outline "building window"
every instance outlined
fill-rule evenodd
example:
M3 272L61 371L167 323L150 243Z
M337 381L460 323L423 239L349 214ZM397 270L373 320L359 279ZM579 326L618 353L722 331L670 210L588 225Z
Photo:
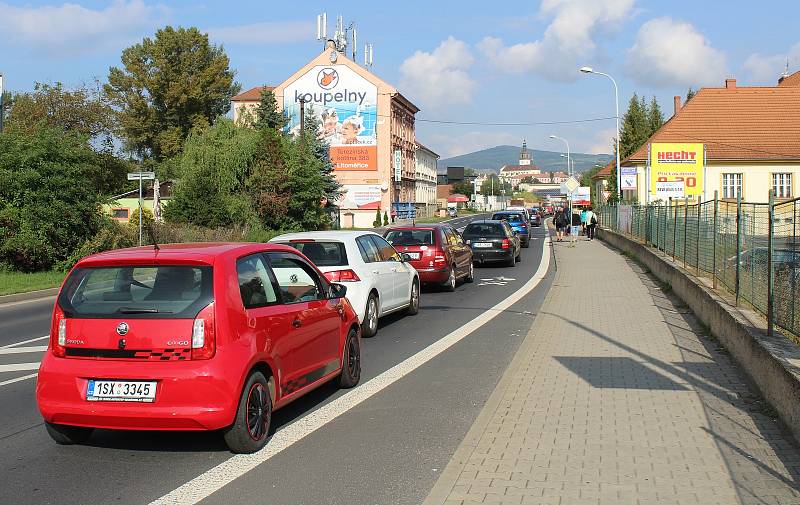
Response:
M792 198L792 173L774 173L772 176L772 188L776 198Z
M129 219L129 209L125 208L115 208L113 209L112 210L112 217L115 219Z
M741 195L742 189L742 173L722 173L722 180L723 198L728 199L736 199Z

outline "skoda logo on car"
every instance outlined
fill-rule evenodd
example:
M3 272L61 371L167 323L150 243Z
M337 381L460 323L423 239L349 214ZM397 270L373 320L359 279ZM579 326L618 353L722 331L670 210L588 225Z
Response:
M127 323L126 322L122 322L117 326L116 331L120 336L124 336L128 333L129 329L129 327Z

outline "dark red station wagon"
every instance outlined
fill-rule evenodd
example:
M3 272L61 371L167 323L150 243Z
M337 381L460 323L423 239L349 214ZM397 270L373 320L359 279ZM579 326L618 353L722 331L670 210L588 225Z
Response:
M456 230L447 224L432 224L430 225L406 226L394 227L385 232L384 237L398 252L408 254L410 258L410 264L417 270L421 282L438 285L449 291L453 291L459 278L471 283L474 279L473 260L473 254L471 248L465 244Z
M67 276L54 307L49 347L38 372L37 399L49 435L60 444L85 442L94 428L132 430L221 430L231 451L247 453L259 450L267 441L272 411L333 379L342 387L353 387L360 379L360 338L358 318L346 298L344 285L329 283L316 267L294 248L270 244L201 243L132 248L103 253L82 259Z

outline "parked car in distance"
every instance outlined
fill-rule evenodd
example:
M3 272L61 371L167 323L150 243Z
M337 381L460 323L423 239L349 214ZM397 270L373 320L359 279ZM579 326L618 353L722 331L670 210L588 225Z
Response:
M373 337L377 332L379 318L391 313L404 310L409 315L417 314L419 307L420 282L418 273L412 265L408 256L403 257L381 236L373 232L336 230L286 234L273 238L270 242L292 246L307 256L323 273L329 281L347 284L347 297L359 317L363 337Z
M542 218L541 214L539 210L534 208L529 211L530 217L530 223L531 225L536 227L540 227L542 223Z
M54 307L48 347L40 366L36 391L38 405L48 433L59 445L84 442L95 428L126 430L222 431L229 449L239 454L260 450L267 442L272 412L330 380L349 388L359 383L361 358L358 317L345 297L346 287L330 282L298 250L280 245L205 243L168 245L117 250L86 257L77 263L63 284Z
M493 220L505 220L517 234L523 248L528 248L530 243L529 222L526 211L508 210L494 213L492 217Z
M448 209L448 216L453 218L458 217L457 208L453 207L452 207Z
M503 261L509 266L515 266L516 262L521 260L521 246L520 241L516 233L505 220L477 220L467 225L462 235L464 242L472 248L474 261L480 263L495 261Z
M446 224L432 224L430 225L406 226L394 227L385 232L384 237L398 252L406 254L410 257L410 264L417 270L421 283L438 285L449 291L455 290L457 282L462 279L469 283L474 280L473 254L471 248L465 244L454 228Z

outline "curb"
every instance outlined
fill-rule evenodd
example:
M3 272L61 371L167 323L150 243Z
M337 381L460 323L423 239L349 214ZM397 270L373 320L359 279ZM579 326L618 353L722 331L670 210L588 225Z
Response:
M467 433L424 501L421 505L443 505L455 486L461 473L468 462L483 434L501 403L507 391L518 371L522 368L528 353L534 351L535 329L538 313L527 334L517 350L514 356ZM552 290L549 290L542 303L542 307L547 306ZM555 254L550 240L549 250L544 250L543 254ZM554 282L557 271L553 270ZM545 239L549 241L549 234Z
M50 289L39 290L21 293L0 296L0 305L6 304L14 302L35 300L44 299L56 296L61 288L48 288Z

